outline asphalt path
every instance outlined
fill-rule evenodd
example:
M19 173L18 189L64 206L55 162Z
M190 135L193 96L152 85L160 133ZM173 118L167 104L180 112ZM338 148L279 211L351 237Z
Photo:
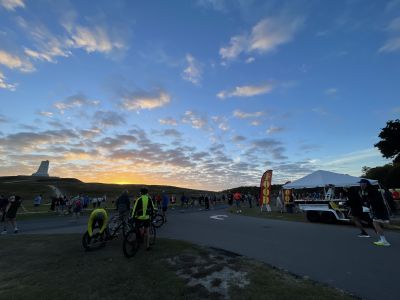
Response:
M349 226L330 225L284 221L249 217L227 213L224 207L220 209L205 211L198 211L197 209L177 210L169 212L168 223L158 230L158 236L192 242L197 244L225 249L266 263L298 275L312 279L344 290L364 299L400 299L400 263L399 258L400 236L398 232L388 231L386 235L392 247L378 247L372 243L376 238L370 229L371 238L357 238L357 228ZM21 221L19 225L21 232L30 233L84 233L87 217L76 220L70 217L55 217L46 219Z

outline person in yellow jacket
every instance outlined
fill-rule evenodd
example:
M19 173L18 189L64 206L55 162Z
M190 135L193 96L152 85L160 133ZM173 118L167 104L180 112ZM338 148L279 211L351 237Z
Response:
M88 227L87 230L90 237L92 237L93 233L93 229L96 228L96 224L100 229L100 235L104 232L107 227L108 223L108 215L105 209L101 208L96 208L98 209L94 209L90 215L88 223Z
M151 198L148 194L148 189L143 187L140 191L141 195L136 201L133 208L132 213L132 217L136 223L142 223L145 228L145 236L144 234L146 245L146 249L149 250L150 248L150 242L149 238L150 228L151 216L156 209L153 202Z

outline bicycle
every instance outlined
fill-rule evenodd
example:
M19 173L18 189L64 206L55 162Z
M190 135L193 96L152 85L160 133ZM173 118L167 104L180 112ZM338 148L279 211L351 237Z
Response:
M154 228L160 228L165 222L165 220L164 216L160 213L156 213L151 216L151 220L152 224L156 227Z
M132 228L129 222L122 218L118 215L114 215L108 223L106 229L100 233L100 226L97 224L93 229L92 237L91 235L90 237L88 231L85 232L82 238L82 244L83 248L87 251L94 250L105 246L106 242L115 238L119 236L119 232L122 228L122 234L125 238L126 235Z
M135 222L132 218L130 221L133 228L127 233L124 239L123 244L123 252L126 258L130 258L134 256L140 247L141 244L144 243L144 238L145 228L143 222ZM151 221L149 229L149 233L150 245L154 245L156 238L156 228Z

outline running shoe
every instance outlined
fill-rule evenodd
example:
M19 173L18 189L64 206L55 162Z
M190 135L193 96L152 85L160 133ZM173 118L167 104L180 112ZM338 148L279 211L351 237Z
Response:
M390 246L391 244L386 241L378 241L373 243L376 245L379 246Z
M371 236L367 233L361 233L357 236L360 237L368 238Z

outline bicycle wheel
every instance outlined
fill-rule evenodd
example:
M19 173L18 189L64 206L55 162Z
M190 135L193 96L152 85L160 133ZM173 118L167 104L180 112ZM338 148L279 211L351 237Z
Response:
M159 228L163 225L165 220L164 219L163 215L159 214L156 214L152 220L152 224L157 228Z
M156 240L156 227L154 225L150 225L149 232L149 239L150 245L154 245Z
M87 251L98 249L104 246L105 244L104 238L104 234L102 234L99 232L93 233L92 236L89 236L89 233L86 231L82 238L82 244L83 248Z
M136 230L130 230L126 235L123 241L123 252L125 256L125 257L129 258L133 257L136 253L139 247L139 242L137 239L137 235Z

